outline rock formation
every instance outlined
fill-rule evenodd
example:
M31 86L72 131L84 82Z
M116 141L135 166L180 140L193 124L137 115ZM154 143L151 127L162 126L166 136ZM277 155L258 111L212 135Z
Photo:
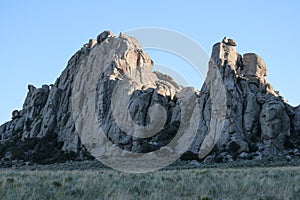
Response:
M52 86L44 85L40 88L29 85L27 94L22 110L12 112L12 120L0 126L0 156L4 161L8 154L10 158L37 162L38 152L48 147L56 150L42 158L50 161L56 161L63 155L68 154L67 159L85 159L86 150L75 128L71 99L72 95L79 95L73 92L74 80L80 80L77 85L92 84L88 77L76 77L80 67L88 66L99 67L99 74L100 80L97 84L97 99L96 106L98 113L98 119L105 133L111 141L121 148L133 152L151 152L169 143L176 134L179 128L181 111L178 93L187 89L177 84L171 77L157 72L151 72L153 62L135 39L124 34L116 36L109 31L103 31L96 40L90 39L69 61L66 68ZM236 42L230 39L224 38L223 42L217 43L213 47L208 73L205 81L200 91L193 91L197 98L199 108L197 134L187 153L183 155L182 159L197 159L203 161L229 162L241 159L259 159L265 156L279 156L286 155L290 152L298 152L300 147L300 107L293 108L278 94L266 80L267 70L265 63L258 55L251 53L240 55L236 50ZM166 118L159 119L163 123L163 129L153 136L146 138L137 137L138 131L133 128L132 134L128 134L118 127L111 110L112 94L116 85L126 79L135 80L127 98L129 102L128 111L123 105L119 105L118 109L124 109L119 115L140 125L150 125L151 108L155 103L160 105L160 110L165 110ZM25 146L22 152L14 144ZM55 156L57 160L51 160L51 156ZM213 144L209 147L204 146Z
M242 55L238 54L235 46L223 40L223 42L214 45L210 62L208 74L199 96L201 108L202 125L200 127L198 136L195 138L203 138L203 135L209 135L212 128L210 125L215 119L212 114L213 107L220 106L221 104L213 104L212 102L219 98L225 99L226 105L226 116L223 120L218 122L224 124L219 137L216 145L209 158L213 158L218 161L231 161L237 159L243 152L243 157L248 159L259 158L262 156L275 156L287 154L287 149L300 148L296 141L299 141L299 132L295 131L297 126L297 111L287 104L284 100L272 87L266 80L267 70L265 63L259 56L253 53L249 53ZM221 87L222 84L225 89L225 94L218 92L218 95L212 95L213 91ZM199 146L195 142L196 148L191 148L192 153L196 154ZM293 142L290 137L294 138ZM201 143L201 139L197 142ZM201 150L199 156L201 157Z

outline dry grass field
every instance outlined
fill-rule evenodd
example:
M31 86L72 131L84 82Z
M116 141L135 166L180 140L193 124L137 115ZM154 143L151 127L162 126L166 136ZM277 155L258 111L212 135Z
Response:
M150 199L154 200L159 199L194 199L198 200L221 199L283 199L300 199L300 166L297 167L275 167L269 168L265 167L255 168L229 168L223 169L219 168L201 169L171 170L159 171L142 174L135 174L125 173L109 169L89 170L25 170L1 169L0 174L0 199L15 200L20 199L36 199L40 200L57 199L71 200L78 199Z

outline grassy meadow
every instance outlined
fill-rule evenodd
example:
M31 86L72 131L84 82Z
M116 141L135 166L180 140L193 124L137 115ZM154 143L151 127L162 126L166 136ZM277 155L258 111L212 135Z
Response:
M36 199L40 200L57 199L71 200L80 199L150 199L154 200L159 199L194 199L198 200L221 199L268 199L272 200L281 199L300 199L300 166L296 167L250 168L231 168L223 169L217 168L203 169L170 170L153 172L142 174L135 174L125 173L109 169L89 170L69 170L65 171L61 170L57 171L49 170L26 170L0 169L0 199L15 200L20 199Z

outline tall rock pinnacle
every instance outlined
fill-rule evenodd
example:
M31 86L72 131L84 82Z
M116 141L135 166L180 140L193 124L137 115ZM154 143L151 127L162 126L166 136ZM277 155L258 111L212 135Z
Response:
M291 130L295 128L291 120L295 114L292 109L279 95L266 80L267 70L265 63L259 56L253 53L248 53L241 56L236 50L235 45L229 44L227 37L225 41L214 45L209 66L209 72L200 93L200 103L202 108L201 115L202 127L199 127L198 142L194 143L196 148L190 150L196 153L204 137L216 143L214 150L217 161L237 159L242 152L244 157L251 158L272 155L281 155L287 147L286 144L290 144ZM199 158L203 158L202 154L207 156L207 152L202 152L200 148ZM294 137L299 137L298 133L293 133ZM221 112L226 116L220 115Z

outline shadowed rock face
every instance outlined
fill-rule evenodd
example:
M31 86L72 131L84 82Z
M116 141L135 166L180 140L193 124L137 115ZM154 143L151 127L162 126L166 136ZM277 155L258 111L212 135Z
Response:
M192 89L183 88L170 77L156 72L151 72L153 62L135 39L123 34L116 36L108 30L98 35L97 40L91 40L86 44L70 59L66 68L52 86L45 85L38 89L29 84L27 96L22 110L13 112L12 120L0 126L0 142L3 147L8 145L11 141L20 143L25 142L30 138L45 138L51 136L55 138L54 143L60 143L54 147L66 152L75 152L80 158L85 149L75 128L71 98L74 92L73 87L74 80L80 80L78 84L92 84L87 77L76 78L79 69L86 66L99 67L101 80L97 84L97 103L98 119L105 133L111 141L123 149L134 152L149 152L157 149L169 143L176 134L180 125L181 107L177 100L179 92L193 91L197 95L200 111L197 118L199 126L195 127L197 134L189 150L182 158L189 159L197 158L206 161L229 162L236 159L258 159L264 156L275 155L284 155L289 151L299 149L300 117L300 107L293 108L285 102L266 80L267 70L265 63L258 55L251 53L240 55L236 50L236 46L226 42L217 43L213 47L208 74L200 92ZM146 125L150 123L150 107L158 102L166 112L166 122L161 130L153 136L145 139L135 137L127 134L119 128L113 118L111 110L111 97L116 84L125 79L133 80L135 84L132 89L129 99L128 113L120 106L128 116L137 124ZM14 149L4 148L0 154L3 158L8 151L14 156ZM31 149L27 149L28 153L39 149L33 145ZM30 156L26 158L30 160Z

